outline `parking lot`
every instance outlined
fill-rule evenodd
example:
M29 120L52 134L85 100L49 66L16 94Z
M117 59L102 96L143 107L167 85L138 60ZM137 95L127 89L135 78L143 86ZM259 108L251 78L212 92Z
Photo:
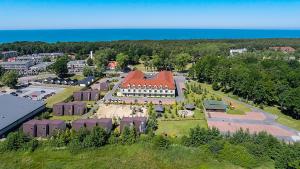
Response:
M34 100L44 100L53 95L62 91L63 91L64 88L53 87L37 86L29 86L27 87L15 90L6 90L6 93L1 92L1 94L11 94L16 96L28 98Z

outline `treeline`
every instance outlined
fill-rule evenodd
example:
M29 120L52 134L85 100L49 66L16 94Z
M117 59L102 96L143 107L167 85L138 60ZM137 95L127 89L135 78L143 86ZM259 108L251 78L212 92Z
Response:
M288 61L283 59L279 59L273 55L267 56L264 52L247 53L239 56L229 58L227 57L215 57L217 56L204 57L198 60L191 70L189 74L201 82L206 82L212 84L214 89L217 90L221 89L225 92L230 92L245 99L254 101L254 103L259 104L278 105L285 113L297 119L300 119L300 63L296 60L292 60Z
M79 153L85 150L99 148L109 144L112 145L120 145L143 144L154 149L161 150L171 149L175 158L179 147L186 149L190 149L193 151L201 151L206 152L207 156L211 157L219 161L227 161L237 166L240 166L246 168L255 168L274 160L275 167L279 169L298 169L300 166L300 144L287 144L279 141L272 136L264 132L252 135L247 131L243 131L241 130L231 135L223 135L216 129L205 129L198 127L191 129L189 135L181 138L176 138L163 135L156 136L152 133L139 135L134 128L125 128L121 135L117 132L107 133L103 128L96 127L89 131L82 129L77 132L68 130L64 132L59 132L54 136L46 140L39 140L27 137L21 132L10 133L5 141L0 142L0 152L4 153L12 151L27 151L32 152L39 148L51 148L56 151L60 149L67 149L72 153Z
M233 47L238 48L242 48L246 47L250 50L258 50L267 49L271 46L290 46L296 48L300 48L300 39L245 39L241 40L176 40L154 41L123 41L101 42L59 42L55 43L37 42L24 42L4 43L0 44L0 51L16 50L22 54L42 53L53 52L75 53L84 54L88 54L90 50L94 51L100 49L107 48L111 48L115 50L120 53L125 53L129 55L152 55L153 51L157 49L162 48L167 50L171 50L176 49L185 52L189 52L185 50L191 50L194 46L198 44L217 43L224 43L229 44Z

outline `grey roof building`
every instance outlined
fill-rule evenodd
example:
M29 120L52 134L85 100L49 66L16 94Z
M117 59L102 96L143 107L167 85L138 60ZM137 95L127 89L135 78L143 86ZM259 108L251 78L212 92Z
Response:
M195 110L196 106L195 108L195 104L191 103L185 105L185 109L190 110Z
M84 67L87 65L85 60L77 60L73 61L69 61L67 64L68 69L69 73L73 73L82 72Z
M204 107L207 112L226 112L227 106L223 101L211 100L204 100L204 104L203 102Z
M79 80L79 85L85 87L90 85L94 82L95 78L94 76L89 76L84 79L80 81Z
M1 61L0 66L7 70L15 70L19 72L21 74L26 74L29 69L29 67L33 65L33 62L29 61L18 61L14 62L2 62Z
M44 110L46 104L42 101L35 101L28 99L20 97L18 97L10 95L1 95L0 98L0 137L4 135L24 122Z

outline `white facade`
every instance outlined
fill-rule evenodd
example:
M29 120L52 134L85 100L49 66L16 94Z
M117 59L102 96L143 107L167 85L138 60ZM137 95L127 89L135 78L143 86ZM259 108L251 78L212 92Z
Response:
M136 86L131 86L127 88L121 88L120 91L123 96L128 96L145 97L175 97L175 90L171 90L166 88L158 87L153 87L153 88Z
M230 52L231 57L232 56L236 54L241 54L248 51L247 50L246 48L241 48L243 49L231 49Z
M69 61L67 64L68 69L69 73L75 73L82 72L84 67L87 66L86 61L84 60L77 60L75 61Z

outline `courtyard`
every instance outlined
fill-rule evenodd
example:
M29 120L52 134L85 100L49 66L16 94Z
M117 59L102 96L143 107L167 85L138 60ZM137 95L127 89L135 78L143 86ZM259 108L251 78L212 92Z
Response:
M131 117L133 116L138 117L148 117L148 114L146 106L138 106L118 104L106 104L100 103L99 106L98 110L93 116L97 118L114 118Z

